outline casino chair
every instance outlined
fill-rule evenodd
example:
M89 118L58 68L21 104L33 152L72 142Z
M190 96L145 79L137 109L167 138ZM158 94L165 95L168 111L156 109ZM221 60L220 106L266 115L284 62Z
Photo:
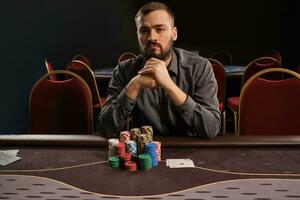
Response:
M290 135L300 135L300 116L299 118L300 109L299 105L300 99L300 74L290 70L282 68L273 68L260 71L247 80L241 91L239 111L239 135L279 135L283 134ZM275 72L287 74L289 78L274 80L265 79L263 75Z
M220 62L223 66L228 65L232 65L233 61L232 55L227 51L221 50L217 51L216 51L211 54L210 58L214 59Z
M254 60L247 65L242 78L242 86L251 76L260 71L264 69L271 68L281 67L281 65L276 59L269 57L262 57ZM234 118L234 132L236 136L238 133L238 120L239 100L239 96L234 96L236 97L229 97L227 100L227 107L233 112ZM268 74L266 78L272 79L273 77L278 78L278 73L274 73L276 74Z
M77 55L75 55L72 59L72 60L76 60L80 61L84 63L92 70L93 70L92 64L91 66L89 59L85 56L80 54Z
M219 109L222 113L223 119L223 135L227 134L226 133L226 120L225 101L225 85L226 85L225 81L226 76L224 68L222 64L218 61L214 59L210 58L208 58L212 66L216 80L217 80L218 88L217 96L219 101Z
M86 63L83 62L78 60L73 60L67 64L67 70L77 74L85 80L89 87L91 91L93 103L94 113L94 119L96 120L99 114L103 104L104 104L106 100L105 98L101 98L100 95L94 73L93 72ZM95 127L95 131L97 128L98 127Z
M270 57L276 59L280 64L282 63L282 59L281 55L278 51L274 50L271 50L267 51L263 53L263 57Z
M126 60L133 58L136 58L136 55L134 53L130 52L126 52L122 54L121 54L118 59L118 63L119 63Z
M45 60L45 66L47 70L48 73L54 70L53 67L53 66L46 58ZM49 77L50 80L54 80L57 81L58 79L56 75L54 74L53 74L50 76Z
M41 77L34 85L30 93L29 106L29 133L34 134L93 134L93 109L91 92L86 82L78 75L72 72L64 70L56 70L48 73ZM52 75L63 75L69 77L68 79L59 81L47 79Z
M97 84L94 73L89 67L87 64L79 60L71 60L73 61L69 62L66 69L77 74L83 78L86 82L90 88L92 94L93 100L93 104L94 108L96 108L101 109L103 104L105 103L105 98L101 98L99 92Z
M296 68L296 72L300 74L300 65Z

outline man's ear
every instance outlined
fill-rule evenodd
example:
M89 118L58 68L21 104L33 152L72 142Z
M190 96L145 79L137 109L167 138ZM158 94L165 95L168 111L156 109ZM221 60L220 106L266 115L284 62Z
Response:
M177 27L174 26L172 29L172 37L173 41L176 41L177 39Z

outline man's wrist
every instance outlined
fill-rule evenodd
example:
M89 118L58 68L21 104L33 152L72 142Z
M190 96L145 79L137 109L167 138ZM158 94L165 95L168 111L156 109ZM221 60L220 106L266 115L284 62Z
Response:
M125 92L127 96L133 99L136 99L139 94L141 89L140 84L135 81L135 79L132 79L125 88Z
M173 82L174 83L170 84L170 87L166 88L165 89L173 103L174 103L175 106L179 106L183 105L186 101L188 97L188 95L184 92Z

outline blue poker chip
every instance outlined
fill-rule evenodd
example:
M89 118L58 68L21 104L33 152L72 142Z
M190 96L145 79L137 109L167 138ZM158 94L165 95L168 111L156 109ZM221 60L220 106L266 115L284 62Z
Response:
M150 144L146 144L145 147L144 152L145 154L149 154L151 158L152 162L152 167L156 166L158 165L158 161L157 156L156 147L155 143L148 143Z

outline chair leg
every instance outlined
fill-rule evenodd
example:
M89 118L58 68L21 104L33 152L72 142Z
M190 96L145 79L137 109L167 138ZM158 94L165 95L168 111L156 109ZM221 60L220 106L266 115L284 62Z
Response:
M223 114L223 136L227 135L226 134L226 113L224 109Z
M237 112L235 111L233 112L234 116L234 130L236 137L238 135L238 131L236 130L238 130L237 125L238 127L237 123L238 125L237 118Z

